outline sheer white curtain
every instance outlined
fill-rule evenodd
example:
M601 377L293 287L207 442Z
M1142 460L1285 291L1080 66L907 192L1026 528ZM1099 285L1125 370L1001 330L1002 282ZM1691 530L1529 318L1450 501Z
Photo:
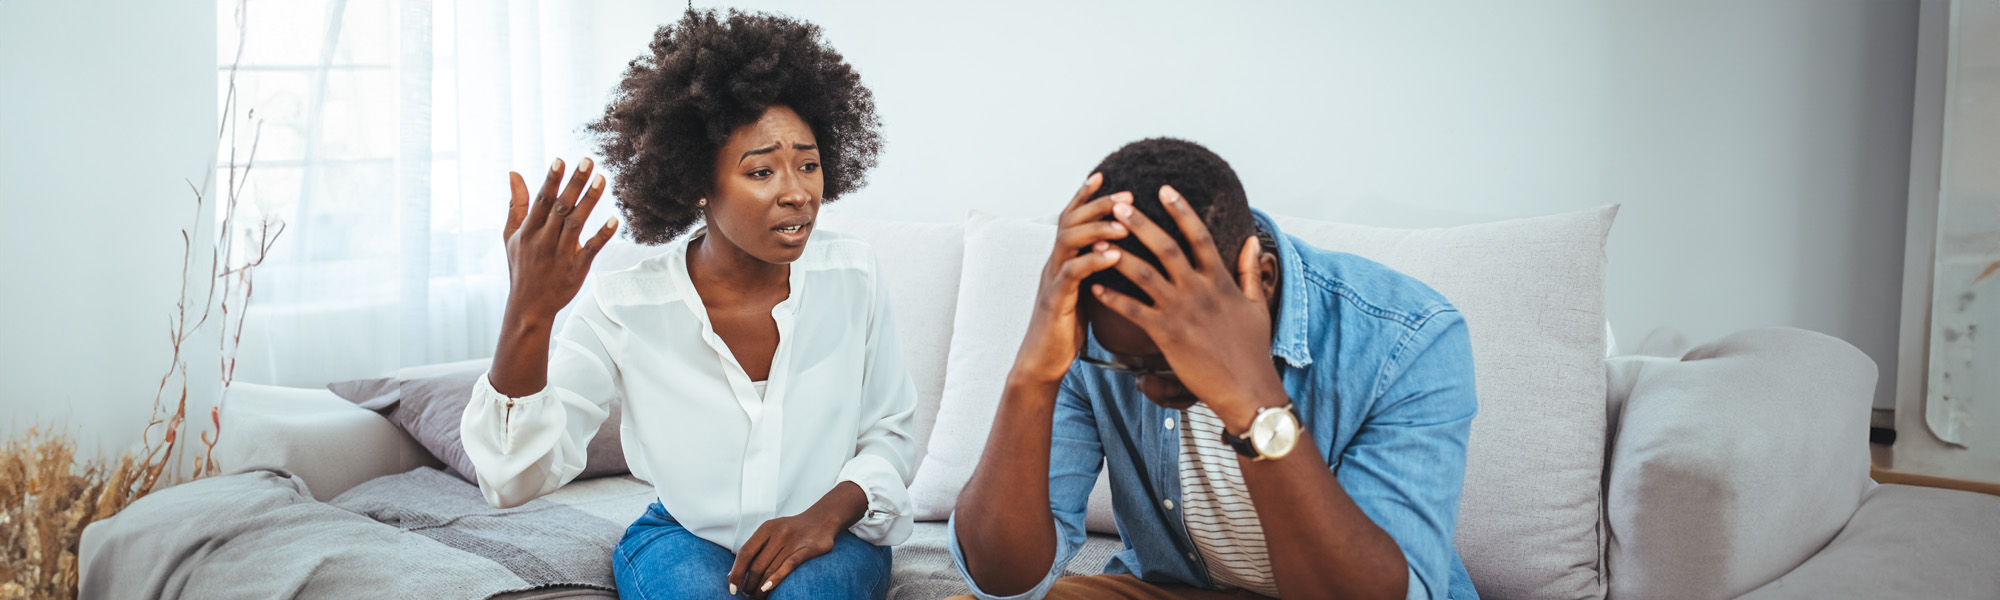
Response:
M582 126L600 113L624 63L645 48L645 37L608 42L597 34L606 21L651 21L644 27L614 26L627 39L678 13L634 2L611 6L558 1L390 0L220 0L220 65L224 87L238 50L237 19L242 18L241 62L235 77L240 108L254 111L261 133L243 211L281 218L290 226L256 276L255 291L238 358L237 380L300 386L386 374L400 367L491 356L505 297L507 274L501 237L507 199L506 171L517 170L535 180L558 155L570 161L589 152ZM598 220L615 212L608 200L598 209Z

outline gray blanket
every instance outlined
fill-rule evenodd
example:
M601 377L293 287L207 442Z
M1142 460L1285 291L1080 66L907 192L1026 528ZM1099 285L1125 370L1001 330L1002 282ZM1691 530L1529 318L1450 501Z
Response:
M82 598L317 598L378 597L390 589L399 597L436 599L506 597L574 597L582 591L614 591L609 555L625 528L652 501L652 487L628 477L583 481L512 510L487 507L475 486L437 470L426 468L370 481L327 503L315 502L303 483L282 472L258 471L213 478L169 488L136 502L118 515L93 526L84 541L80 583Z
M577 481L549 495L513 509L492 509L474 485L429 467L368 481L326 503L316 502L301 481L283 472L255 471L203 480L159 491L87 530L82 543L81 597L86 599L379 598L544 600L612 597L615 590L609 558L624 530L654 499L652 486L628 476ZM969 592L946 550L946 523L919 523L909 541L895 548L890 600L929 600ZM1115 536L1093 535L1068 570L1071 575L1093 575L1123 546Z

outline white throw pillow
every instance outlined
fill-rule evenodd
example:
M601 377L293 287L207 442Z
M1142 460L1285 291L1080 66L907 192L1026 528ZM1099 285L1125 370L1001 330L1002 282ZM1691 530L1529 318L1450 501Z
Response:
M872 248L880 273L888 289L906 365L914 383L918 399L912 425L917 453L913 464L921 471L945 385L946 361L958 294L965 228L963 222L929 223L891 221L822 211L819 226L866 240Z
M1450 228L1415 230L1389 229L1276 217L1281 229L1318 247L1365 256L1426 282L1457 306L1467 320L1473 348L1480 412L1473 422L1456 543L1475 586L1484 598L1594 598L1606 595L1600 517L1606 436L1603 297L1605 265L1604 242L1617 211L1616 205L1572 213Z
M909 488L918 521L947 519L982 454L1006 378L1025 334L1042 267L1053 247L1055 226L1016 219L1001 218L974 211L965 223L963 268L953 324L942 399L925 462ZM1086 527L1090 531L1116 533L1107 476L1102 473L1091 495Z

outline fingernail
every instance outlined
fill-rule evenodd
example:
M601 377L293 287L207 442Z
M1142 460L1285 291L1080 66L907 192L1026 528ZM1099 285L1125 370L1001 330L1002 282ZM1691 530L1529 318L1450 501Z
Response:
M583 159L579 168L580 172L589 172L594 166L594 160L587 157L588 158Z
M550 170L551 173L555 173L560 171L562 164L561 158L557 158L552 162Z
M738 586L732 583L729 587L730 589L730 595L735 596L733 595L738 595Z
M1104 252L1104 256L1108 259L1114 261L1118 260L1120 257L1120 252L1116 250L1108 250Z
M771 590L774 586L774 582L766 581L760 589L761 592L767 592Z
M595 189L601 189L604 183L604 179L601 174L594 174L592 177L592 187Z
M613 230L617 229L619 222L618 217L612 217L606 220L606 228Z
M1093 250L1101 252L1107 249L1109 246L1108 242L1102 241L1098 241L1093 244Z
M1099 295L1103 294L1104 289L1102 284L1092 284L1092 290L1094 294Z
M1101 180L1102 176L1101 173L1094 173L1085 179L1085 184L1087 185L1095 183Z
M1134 201L1133 195L1129 192L1121 192L1113 196L1113 202L1129 204Z
M1180 196L1176 190L1174 190L1169 186L1162 186L1160 196L1163 202L1170 204L1179 201Z
M1114 206L1113 211L1116 216L1122 219L1130 216L1132 211L1130 205L1126 204L1118 204Z

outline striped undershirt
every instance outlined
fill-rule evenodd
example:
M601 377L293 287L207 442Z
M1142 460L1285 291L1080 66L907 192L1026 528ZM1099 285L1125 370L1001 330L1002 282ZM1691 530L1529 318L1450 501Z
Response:
M1204 404L1199 403L1182 412L1179 465L1185 526L1206 562L1208 574L1216 583L1276 598L1278 593L1267 552L1262 528L1240 470L1237 452L1222 441L1223 427L1219 418Z

